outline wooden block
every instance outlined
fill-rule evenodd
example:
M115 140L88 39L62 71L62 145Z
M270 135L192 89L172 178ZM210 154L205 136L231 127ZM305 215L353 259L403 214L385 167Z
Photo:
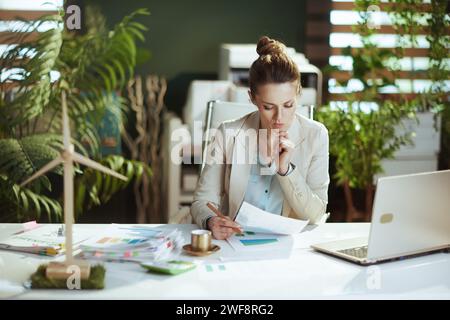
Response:
M80 279L84 280L89 278L90 274L90 264L86 261L77 260L70 263L64 262L50 262L46 269L46 277L50 279L66 279L73 275L76 269L71 269L72 266L77 266L80 271Z

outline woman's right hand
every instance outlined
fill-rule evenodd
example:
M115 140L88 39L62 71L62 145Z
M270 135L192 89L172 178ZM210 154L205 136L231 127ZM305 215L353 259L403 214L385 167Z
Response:
M262 135L258 136L258 142L259 156L263 163L269 166L274 160L277 161L278 156L279 152L280 136L280 132L278 129L274 130L270 129L267 131L267 135Z
M215 217L211 217L208 221L207 225L209 230L211 231L214 238L218 240L224 240L228 238L234 234L235 232L232 228L236 228L242 231L241 227L235 222L233 221L228 217L223 218L216 216Z

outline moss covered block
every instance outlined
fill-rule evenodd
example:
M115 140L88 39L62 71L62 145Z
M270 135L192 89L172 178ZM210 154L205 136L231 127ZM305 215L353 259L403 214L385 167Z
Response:
M39 266L36 272L31 275L31 289L68 289L66 279L50 279L46 277L46 272L47 264ZM89 279L81 279L81 289L103 289L104 287L105 272L106 272L105 268L101 265L96 265L91 267Z

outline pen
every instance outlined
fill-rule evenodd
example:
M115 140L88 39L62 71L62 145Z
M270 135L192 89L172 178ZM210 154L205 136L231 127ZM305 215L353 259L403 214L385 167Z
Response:
M226 218L222 213L209 202L207 203L207 207L213 211L216 215L222 218ZM236 232L239 234L243 233L242 232L241 230L235 227L228 227L231 228Z

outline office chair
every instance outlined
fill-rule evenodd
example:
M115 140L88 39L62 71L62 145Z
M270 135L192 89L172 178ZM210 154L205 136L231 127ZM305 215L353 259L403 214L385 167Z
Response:
M217 129L221 123L228 120L237 119L257 110L255 105L252 104L229 102L217 100L212 100L207 103L206 115L204 133L205 131L205 138L202 147L202 161L201 172L204 168L208 145L211 138L210 133L211 129ZM298 105L296 112L297 113L309 119L313 119L313 115L314 105Z

